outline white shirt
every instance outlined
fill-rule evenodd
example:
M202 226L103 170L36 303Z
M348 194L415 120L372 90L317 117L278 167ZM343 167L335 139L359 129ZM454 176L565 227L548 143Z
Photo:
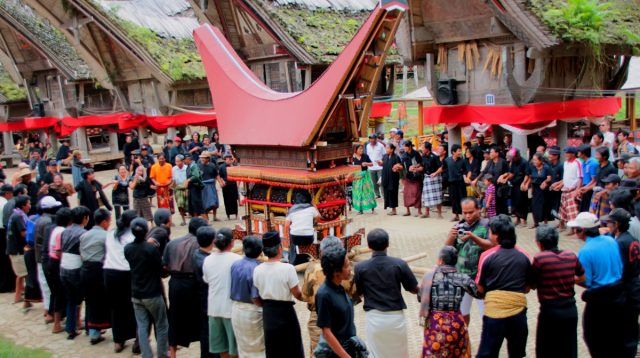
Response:
M376 146L372 146L371 143L367 143L366 148L366 152L369 157L374 164L368 169L374 171L383 169L380 165L378 165L377 161L381 160L386 152L385 147L382 143L376 142Z
M563 177L563 184L565 189L570 190L575 189L583 176L582 171L582 166L579 160L575 159L571 162L567 161L564 161L563 166L564 170Z
M134 237L129 229L118 239L115 238L115 230L107 232L107 237L105 243L106 250L103 268L106 269L110 269L122 271L130 271L130 266L124 255L124 247L128 244L134 241Z
M293 296L290 290L298 285L299 280L294 266L289 264L278 262L266 262L257 266L254 271L253 276L254 285L258 290L260 298L264 300L290 301L294 301Z
M178 185L182 184L187 178L187 166L183 164L183 168L180 168L176 165L172 167L172 177L175 183Z
M296 211L294 213L287 215L287 220L291 221L290 231L290 235L305 236L310 236L314 235L315 231L313 222L315 217L320 215L318 211L315 207L311 206L311 207Z
M4 228L3 223L3 209L6 204L8 201L4 196L0 196L0 228Z
M232 305L232 301L230 297L231 291L231 265L242 258L240 255L230 252L214 252L205 258L203 265L203 281L208 284L208 316L213 317L231 318Z

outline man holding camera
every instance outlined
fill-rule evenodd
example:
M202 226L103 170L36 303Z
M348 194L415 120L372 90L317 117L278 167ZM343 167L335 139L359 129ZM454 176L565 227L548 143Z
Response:
M478 203L476 199L467 197L461 200L462 215L464 219L455 225L450 231L447 239L445 245L455 247L458 252L458 260L456 266L457 271L467 275L475 281L478 270L478 263L482 252L496 246L488 238L488 219L481 219L481 211ZM469 324L471 307L473 297L465 293L460 309L466 323ZM483 301L478 299L476 300L481 315L483 312Z

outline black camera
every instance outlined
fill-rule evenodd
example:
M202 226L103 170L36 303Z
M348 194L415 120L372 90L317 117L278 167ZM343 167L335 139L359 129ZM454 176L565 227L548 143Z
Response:
M463 236L464 238L465 232L472 230L471 229L471 227L465 222L461 222L463 223L458 223L456 226L457 231L458 239L462 239Z

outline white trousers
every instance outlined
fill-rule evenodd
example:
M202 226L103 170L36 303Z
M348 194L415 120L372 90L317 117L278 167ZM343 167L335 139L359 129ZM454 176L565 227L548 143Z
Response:
M238 356L244 358L266 358L265 348L263 323L262 308L252 304L234 301L233 303L231 321L237 345Z
M376 310L370 310L365 313L365 320L366 342L367 346L372 358L408 358L407 325L403 311L396 311L384 312Z
M37 263L37 268L38 282L40 287L43 300L43 306L45 310L49 310L50 300L51 293L47 282L46 280L42 263Z

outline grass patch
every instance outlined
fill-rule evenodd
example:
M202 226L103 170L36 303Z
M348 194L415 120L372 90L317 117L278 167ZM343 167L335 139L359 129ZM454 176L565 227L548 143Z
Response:
M0 337L0 358L20 358L24 357L35 358L49 358L53 357L52 353L42 349L33 349L20 346L16 345L11 341L3 337Z
M602 45L629 45L637 49L640 44L640 9L636 1L630 0L613 0L609 1L593 0L529 0L529 5L532 11L551 29L553 33L564 41L588 44L598 51Z
M13 101L26 100L27 98L26 92L24 88L20 88L11 78L4 68L5 67L0 66L0 93L6 97L9 101Z

